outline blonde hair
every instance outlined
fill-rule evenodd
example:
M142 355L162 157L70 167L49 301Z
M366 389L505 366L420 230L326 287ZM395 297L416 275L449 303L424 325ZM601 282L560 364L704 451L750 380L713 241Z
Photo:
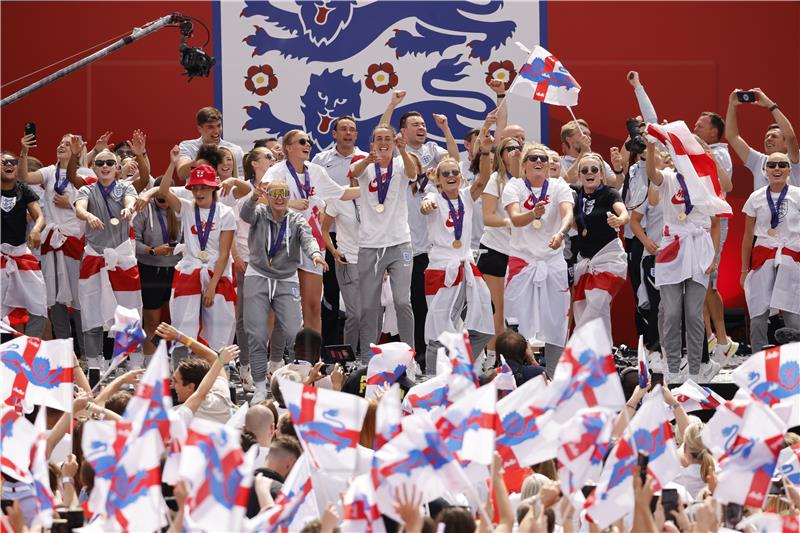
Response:
M287 151L287 147L294 142L294 139L300 135L308 135L305 131L298 129L293 129L285 134L282 140L282 149L285 154Z
M288 182L286 180L279 178L274 179L267 184L267 190L270 190L274 188L282 188L290 190Z
M379 123L373 130L369 140L374 143L375 133L377 130L384 129L390 131L394 142L394 138L397 134L396 130L388 123Z
M227 153L230 157L232 161L232 177L239 178L238 173L238 167L235 156L231 150L222 146L220 146L217 148L219 152L223 152ZM222 159L225 154L221 154L221 159L220 163L222 163Z
M700 464L700 470L701 478L705 483L709 478L708 476L714 473L716 467L716 463L714 458L701 440L701 432L704 426L702 422L695 422L686 427L683 437L683 443L684 451L689 461Z
M454 164L460 169L460 162L451 156L447 155L442 158L439 162L436 167L436 173L437 179L440 174L440 170L443 164Z
M589 129L588 123L583 119L578 119L576 120L572 120L562 126L560 132L561 139L562 143L566 143L566 140L577 132L579 131L579 127L584 127Z
M253 168L253 163L258 156L268 153L275 159L275 155L269 148L263 147L257 147L245 154L243 161L243 166L244 176L246 180L251 181L255 180L255 171ZM238 173L238 170L234 171Z
M86 148L86 144L84 143L81 149L81 151L78 157L78 167L86 167L87 163L88 153ZM70 138L75 134L69 133L66 134L61 137L61 142L63 142L65 138ZM117 158L117 159L119 163L119 158Z
M502 198L503 189L508 180L508 170L506 167L502 157L503 151L512 142L519 146L520 150L524 149L523 146L515 137L506 137L499 142L495 148L494 169L496 173L496 178L499 196Z

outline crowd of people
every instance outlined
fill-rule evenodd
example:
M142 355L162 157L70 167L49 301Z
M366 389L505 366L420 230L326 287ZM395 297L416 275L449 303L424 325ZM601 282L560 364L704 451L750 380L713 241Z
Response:
M222 113L210 106L196 112L198 138L182 141L170 151L169 166L154 180L143 131L113 145L108 131L90 148L78 134L65 133L49 166L33 134L22 137L19 153L2 151L2 315L10 323L27 314L20 329L33 338L75 338L77 358L88 368L105 368L111 355L104 341L118 305L140 311L146 339L125 370L95 396L81 369L75 371L79 389L72 413L120 420L132 395L123 389L136 383L162 340L171 342L172 386L187 426L196 417L226 424L234 413L233 376L251 405L242 427L242 448L261 447L258 473L272 481L256 483L248 505L248 517L270 506L303 450L280 394L281 378L364 396L372 345L395 336L414 350L423 381L437 376L442 333L466 331L483 381L491 381L504 358L518 386L541 374L552 380L572 330L600 318L613 344L611 302L629 279L636 297L632 312L653 372L664 374L664 384L709 383L723 366L736 366L740 342L748 341L752 354L770 346L770 315L781 314L787 336L800 335L800 151L795 131L777 104L758 88L751 107L763 107L771 116L762 152L750 146L737 132L742 90L732 90L726 115L705 111L696 120L692 133L711 163L720 198L736 187L749 189L750 179L733 175L730 146L752 174L753 191L742 209L741 278L749 314L750 339L730 338L716 276L726 241L729 218L709 209L711 191L690 183L676 168L677 153L649 127L660 121L636 71L627 75L641 112L626 142L605 156L593 151L590 126L580 118L562 126L559 151L537 142L508 116L503 82L489 82L499 106L463 139L462 153L444 115L393 114L406 93L394 90L380 123L371 131L359 131L355 117L339 117L331 124L335 146L315 154L310 134L299 129L256 141L249 151L222 139ZM650 507L653 479L634 475L635 510L630 523L612 526L621 531L715 531L720 523L708 494L715 490L714 458L698 437L703 423L686 415L665 386L664 401L674 409L683 477L675 481L688 508L672 517ZM491 471L496 531L510 531L517 519L520 531L576 530L580 513L560 491L555 459L533 466L510 498L499 458ZM82 458L79 422L71 436L65 434L72 416L53 413L48 447L54 492L65 506L87 501L95 472ZM421 516L417 494L397 494L397 512L408 531L470 531L491 527L457 499L426 504L430 517ZM3 498L20 502L4 509L20 532L34 514L33 488L3 472ZM322 363L324 346L347 344L356 355L352 370ZM647 390L635 388L614 429L621 435ZM302 531L335 531L341 518L331 509ZM376 450L374 422L362 428L360 445ZM426 118L432 118L447 147L428 139ZM793 516L800 500L793 487L782 502ZM409 367L400 382L404 394L414 385L416 371ZM369 152L356 146L364 135L369 136ZM181 486L174 491L181 510Z

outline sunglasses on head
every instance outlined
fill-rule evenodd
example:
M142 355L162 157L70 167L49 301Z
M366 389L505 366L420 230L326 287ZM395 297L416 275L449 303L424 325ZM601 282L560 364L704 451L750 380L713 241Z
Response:
M18 163L18 159L5 159L3 160L2 161L2 165L5 166L16 166Z
M302 138L298 140L297 143L303 146L310 145L312 144L310 139Z
M441 171L440 176L445 178L450 177L456 177L460 175L460 170L458 169L453 169L455 170L447 171L448 170Z
M112 167L117 165L117 161L115 159L101 160L95 159L94 163L97 167L102 168L103 166L107 166Z
M549 161L549 157L546 155L541 154L537 154L535 155L530 155L526 157L526 161L529 162L541 162L545 163Z
M515 145L511 145L503 148L503 152L507 153L509 152L518 151L522 149L519 146Z
M599 171L599 167L595 166L591 166L593 167L584 167L580 169L580 173L584 175L593 174L597 174Z
M269 196L275 199L282 198L288 198L289 194L289 189L281 188L274 189L270 189L267 193Z
M790 167L790 163L789 162L781 161L777 162L775 161L771 161L766 163L766 167L770 169L780 168L781 169L785 169Z

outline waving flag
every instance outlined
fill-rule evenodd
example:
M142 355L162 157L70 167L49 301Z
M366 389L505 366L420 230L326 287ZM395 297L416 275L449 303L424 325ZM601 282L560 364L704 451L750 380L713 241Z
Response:
M385 527L375 500L375 492L369 475L365 474L354 478L343 498L343 508L341 529L342 533L385 533Z
M647 396L626 430L631 437L633 447L637 453L643 452L649 455L648 472L655 480L654 490L658 490L671 481L682 470L672 429L667 416L667 408L661 390L661 386L657 385Z
M750 402L728 401L720 405L713 416L704 426L701 432L701 438L704 445L718 461L722 460L734 449L744 421L744 417Z
M640 388L646 389L650 380L649 367L647 357L647 353L644 347L643 336L640 334L637 354L638 366L638 383Z
M451 453L455 454L463 462L469 461L487 466L492 464L495 444L495 429L497 425L496 405L497 401L497 390L495 384L491 382L479 388L473 393L462 398L448 407L436 422L436 427Z
M402 409L400 391L399 385L395 382L381 398L378 404L376 411L375 450L379 449L387 442L400 433L401 427Z
M604 466L601 477L594 492L588 497L584 505L588 515L597 526L604 528L625 515L633 509L633 493L632 476L637 463L637 455L629 438L623 438L613 448Z
M280 387L286 406L290 414L298 436L315 467L339 478L348 478L353 475L358 459L356 448L359 441L361 428L369 403L364 399L354 395L314 387L281 379Z
M750 357L732 373L734 380L738 386L750 392L752 396L771 406L787 401L797 401L796 397L800 392L800 343L793 343L787 345L777 346L755 354Z
M715 409L725 402L723 398L706 386L701 386L689 379L685 383L671 391L676 401L678 401L686 412L690 412L700 410L710 410Z
M5 404L31 413L35 405L43 405L64 411L72 411L73 366L72 339L63 339L47 341L32 337L21 336L0 345L0 363L2 363L2 398Z
M517 388L516 381L510 367L507 363L503 355L500 355L500 366L497 370L497 374L494 381L498 391L498 399L505 397L509 393Z
M468 333L464 331L459 333L453 332L443 332L437 339L445 349L450 367L451 376L449 380L450 386L448 398L450 402L456 401L464 395L473 392L478 386L478 377L475 370L474 359Z
M505 466L519 465L524 466L538 463L556 456L557 443L560 424L553 421L553 410L548 408L550 390L546 387L544 377L540 375L526 382L497 403L497 414L500 424L497 430L496 446Z
M664 125L647 123L646 132L650 139L658 141L665 145L670 153L676 170L683 178L693 205L709 216L715 216L728 217L732 216L732 209L725 199L720 184L714 159L706 153L684 121L677 121Z
M781 476L786 478L794 485L800 484L800 443L782 449L779 455L776 468L773 476Z
M602 471L603 461L609 450L612 427L615 411L605 408L589 408L577 412L569 423L564 425L558 436L557 460L563 467L559 475L562 491L566 494L573 494L580 490L588 481L599 479Z
M413 366L415 352L408 344L400 342L393 342L380 345L371 345L372 356L369 361L367 372L367 382L365 398L369 399L376 397L380 388L395 383Z
M254 470L253 463L258 447L252 447L246 455L240 446L240 431L208 420L194 418L189 428L187 439L182 448L179 471L180 478L187 482L188 492L186 507L187 519L192 523L200 525L206 530L233 531L240 530L245 516Z
M275 505L267 510L246 521L245 526L245 531L272 533L278 531L280 527L285 527L292 523L299 508L306 500L313 488L311 476L311 467L308 454L303 454L295 463L286 480L283 484L280 493L275 499Z
M33 425L20 413L12 408L3 406L0 412L0 462L2 473L22 482L29 484L33 482L33 477L30 472L31 448L34 444L36 437L36 431Z
M145 339L145 333L143 329L141 320L138 310L128 308L118 305L114 314L114 324L110 327L110 332L114 333L114 345L113 356L111 366L117 358L127 356L139 348L139 347Z
M449 399L450 393L450 381L451 374L445 372L414 386L407 392L403 401L403 407L406 413L421 411L430 412L441 407L445 407L451 403Z
M123 419L132 423L143 434L152 429L157 431L162 443L167 443L170 436L170 424L168 413L172 406L172 399L170 391L170 374L166 343L162 341L157 348L145 372L136 388L135 393L129 402L123 415ZM163 450L163 444L158 450Z
M30 454L31 460L30 470L33 478L33 483L37 506L37 513L33 520L33 525L38 525L44 528L51 528L54 505L54 497L50 485L50 474L48 465L47 446L46 407L42 407L37 414L35 425L35 442Z
M753 533L797 533L800 529L800 517L793 515L783 515L775 513L764 513L752 514L744 518L737 526L737 530L744 531L749 531Z
M578 98L581 87L575 79L556 57L544 48L540 46L536 46L526 61L519 69L517 75L508 91L526 98L530 98L536 101L553 105L568 106L575 106L578 102Z
M89 421L83 426L82 447L85 458L95 470L94 487L90 495L89 510L94 514L102 514L108 530L155 531L167 525L166 510L161 491L161 476L159 446L159 436L154 432L149 432L135 438L130 438L137 430L128 422L102 421Z

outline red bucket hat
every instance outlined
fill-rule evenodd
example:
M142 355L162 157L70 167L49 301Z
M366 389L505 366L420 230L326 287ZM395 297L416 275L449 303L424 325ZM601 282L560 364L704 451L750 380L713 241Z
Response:
M190 189L194 186L207 186L216 189L220 189L216 179L216 172L210 165L201 165L192 169L189 181L186 183L185 188Z

